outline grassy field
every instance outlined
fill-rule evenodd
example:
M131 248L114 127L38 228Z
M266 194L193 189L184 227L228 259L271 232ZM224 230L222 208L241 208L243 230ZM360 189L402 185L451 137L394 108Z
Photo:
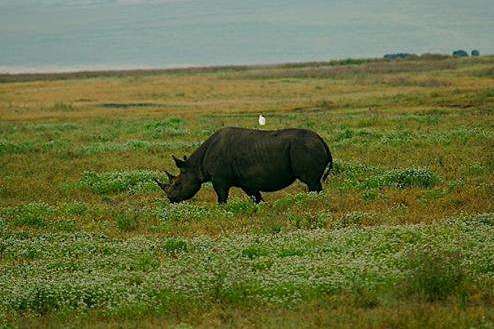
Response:
M494 328L494 57L458 59L431 56L407 61L356 60L258 67L36 75L0 75L0 326L27 328L190 328L316 328ZM327 141L336 163L322 194L307 193L300 182L280 192L265 194L266 203L256 206L239 190L233 189L228 205L218 207L212 186L206 184L193 200L171 206L151 178L164 179L163 169L177 173L170 155L188 155L213 132L224 126L256 127L259 112L267 117L266 129L297 127L313 129Z

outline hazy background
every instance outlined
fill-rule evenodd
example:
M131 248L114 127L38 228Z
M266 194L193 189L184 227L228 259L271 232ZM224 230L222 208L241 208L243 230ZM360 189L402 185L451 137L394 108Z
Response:
M433 52L450 53L455 49L479 49L481 54L494 53L494 5L492 0L374 0L302 0L81 0L0 0L0 71L6 72L96 69L168 67L198 65L250 64L334 59L352 57L379 57L388 52Z

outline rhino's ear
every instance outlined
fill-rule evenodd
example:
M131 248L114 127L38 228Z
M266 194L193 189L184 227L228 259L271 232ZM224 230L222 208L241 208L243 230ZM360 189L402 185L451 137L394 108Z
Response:
M185 160L183 160L176 158L173 154L172 156L173 160L174 160L177 167L180 168L184 168L186 167L186 163Z

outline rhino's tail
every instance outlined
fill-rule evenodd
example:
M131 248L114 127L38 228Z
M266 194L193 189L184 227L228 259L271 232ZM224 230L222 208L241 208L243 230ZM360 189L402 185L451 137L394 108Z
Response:
M330 151L329 148L325 142L323 140L323 144L326 150L328 157L328 162L323 174L322 179L322 181L326 181L326 180L330 173L333 168L333 159Z
M328 163L323 174L322 179L323 181L327 181L326 180L330 173L333 167L333 162L330 154L330 158Z

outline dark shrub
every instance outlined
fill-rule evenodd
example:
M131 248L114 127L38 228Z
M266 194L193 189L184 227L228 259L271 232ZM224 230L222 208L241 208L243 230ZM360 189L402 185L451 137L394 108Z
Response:
M55 214L55 210L45 203L40 203L35 202L9 209L5 211L6 217L10 217L12 219L12 223L16 226L28 226L37 228L41 228L46 226L46 220L52 218Z
M246 248L242 251L242 255L247 258L252 259L262 256L265 256L269 253L265 249L258 246L251 246Z
M384 175L377 177L378 179L377 185L382 184L385 186L389 186L401 188L415 187L426 188L431 188L439 182L439 177L435 173L430 171L426 169L416 168L409 168L401 170L397 169L386 172Z
M185 123L184 119L173 117L167 120L161 121L153 121L145 125L144 129L154 138L160 138L164 136L181 136L187 134L187 130L183 127Z
M462 257L460 253L440 251L430 248L419 252L412 253L409 257L406 265L409 272L404 281L405 289L404 291L409 295L420 297L432 302L445 299L454 294L458 294L464 291L466 278L466 274L461 261Z
M464 50L457 50L452 53L452 55L455 57L468 57L468 53Z
M243 215L241 214L249 215L253 214L256 210L256 205L249 199L234 199L230 201L229 201L225 208L226 208L226 210L231 212L235 215Z
M405 53L394 53L390 54L385 54L384 57L385 59L390 60L409 59L415 58L419 57L415 54Z
M65 214L72 216L79 216L83 215L87 212L88 208L85 203L75 201L74 202L66 203L63 208Z
M85 171L80 181L80 185L88 188L93 192L101 195L129 191L140 184L151 182L155 176L155 172L144 170L136 170L132 171L121 171L98 173L91 171Z
M423 53L425 54L421 54L420 57L421 59L434 60L442 60L447 59L450 57L449 55L432 53Z
M183 252L187 251L188 247L187 248L187 243L185 240L174 238L169 238L165 243L163 247L164 251L168 253L172 253Z
M122 212L124 213L119 213L115 215L116 223L117 227L122 231L131 231L135 230L138 226L139 221L138 218L138 214L134 212Z

